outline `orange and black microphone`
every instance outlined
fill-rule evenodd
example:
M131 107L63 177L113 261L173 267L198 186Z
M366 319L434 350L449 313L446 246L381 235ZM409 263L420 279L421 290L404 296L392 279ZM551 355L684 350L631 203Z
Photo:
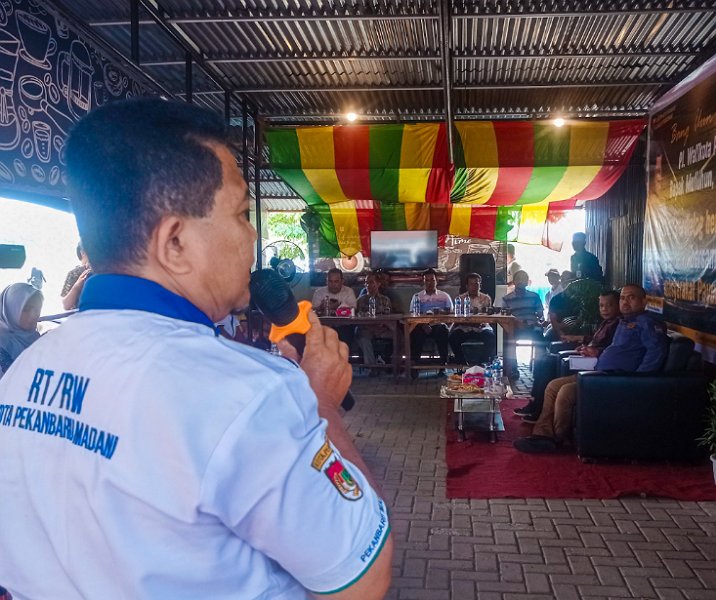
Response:
M301 356L305 347L305 335L311 326L307 316L312 307L311 303L307 301L297 302L290 288L277 272L272 269L262 269L252 272L249 285L252 301L256 307L272 324L269 340L274 343L284 339L291 343ZM349 389L341 405L347 412L355 405L355 400Z

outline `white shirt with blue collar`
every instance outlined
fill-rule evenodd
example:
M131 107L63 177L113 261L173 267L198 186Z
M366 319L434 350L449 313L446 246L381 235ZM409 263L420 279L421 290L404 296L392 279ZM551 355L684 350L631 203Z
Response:
M18 600L41 598L78 598L267 599L306 598L306 591L333 593L358 580L380 553L389 530L386 507L357 468L342 457L326 438L326 423L318 417L316 399L303 372L285 359L216 336L211 320L190 302L147 280L121 275L95 275L85 285L78 313L21 354L0 382L0 487L3 491L0 520L0 581Z

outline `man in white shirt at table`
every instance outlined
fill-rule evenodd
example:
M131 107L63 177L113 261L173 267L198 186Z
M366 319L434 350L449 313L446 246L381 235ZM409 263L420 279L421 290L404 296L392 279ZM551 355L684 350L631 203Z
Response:
M346 306L352 308L356 308L356 297L354 292L351 288L344 285L344 279L342 271L336 267L327 271L326 286L318 288L314 293L312 301L313 308L319 316L332 316L340 306Z
M480 351L477 355L477 363L487 362L491 357L495 348L495 333L489 323L485 323L473 325L466 325L455 323L450 333L449 342L457 363L466 364L466 359L461 345L466 342L481 344ZM459 297L462 303L469 303L471 314L486 312L486 309L492 306L492 300L490 296L480 291L482 277L477 273L469 273L466 279L467 291Z
M451 312L453 308L452 298L445 292L437 289L437 272L432 269L427 269L423 274L424 289L412 296L411 307L416 297L420 301L420 315L447 313ZM426 338L431 338L436 341L440 358L440 364L447 364L449 331L446 323L435 323L430 325L424 324L416 327L411 334L410 342L411 346L411 356L415 364L419 364L423 344Z
M312 301L312 305L315 312L320 316L335 316L336 311L339 307L344 306L355 309L357 301L354 291L351 288L344 285L343 272L337 268L332 268L327 273L326 286L318 288L314 293ZM350 348L354 335L354 326L335 326L340 340L347 344Z

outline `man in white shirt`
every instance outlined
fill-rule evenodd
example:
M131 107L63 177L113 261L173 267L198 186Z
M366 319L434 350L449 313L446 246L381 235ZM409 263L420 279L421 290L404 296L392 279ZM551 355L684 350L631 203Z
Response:
M332 268L327 273L326 286L318 288L314 293L312 301L312 305L317 314L321 316L330 316L335 315L336 311L339 307L344 306L355 309L357 301L354 291L351 288L344 285L344 281L343 272L337 268ZM350 347L354 337L354 326L345 325L335 327L340 340Z
M423 274L424 289L412 296L420 301L420 314L431 314L448 313L452 311L453 305L451 298L446 292L437 289L437 273L432 269L427 269ZM430 338L434 339L437 345L441 364L446 364L448 356L448 341L449 333L447 325L443 323L436 323L431 325L421 325L415 328L411 334L411 356L416 364L420 362L420 357L425 339Z
M255 231L249 221L249 192L227 143L223 119L189 104L147 98L102 106L76 125L66 145L70 197L82 239L95 273L82 290L79 311L21 355L0 382L0 489L6 490L0 515L0 581L17 599L62 598L283 599L304 598L317 594L340 599L383 598L390 581L392 545L387 510L341 421L337 408L352 381L346 346L312 314L301 369L289 360L217 336L212 324L249 302L249 270L254 261Z
M516 273L522 270L522 268L515 258L515 246L512 244L507 244L507 248L506 281L510 291L514 288L514 284L513 280Z
M313 296L312 303L314 310L321 316L335 315L336 309L343 305L352 308L356 308L356 297L354 292L351 288L344 285L344 279L342 271L336 267L327 271L326 286L316 289Z
M455 324L450 332L449 342L457 363L466 364L466 360L461 344L468 342L473 342L481 345L476 363L485 363L493 356L496 349L496 338L495 333L490 324L484 323L472 326L459 324ZM487 308L492 307L492 300L489 295L480 291L481 277L478 273L469 273L466 279L467 291L460 296L462 303L469 303L472 313L485 312Z
M560 272L554 268L550 268L545 274L551 287L546 293L544 307L546 312L549 306L550 300L555 296L564 291L564 289L561 284L561 279ZM547 317L546 313L545 317Z

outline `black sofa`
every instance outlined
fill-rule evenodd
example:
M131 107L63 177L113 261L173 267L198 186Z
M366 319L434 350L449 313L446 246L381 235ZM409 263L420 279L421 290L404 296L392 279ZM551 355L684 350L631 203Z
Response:
M602 458L698 460L706 454L694 440L703 433L705 426L704 419L707 401L707 380L703 373L700 354L694 351L693 340L674 332L669 332L670 341L668 355L664 366L660 372L648 374L626 373L581 372L577 376L577 400L575 410L575 441L578 455L584 460Z

